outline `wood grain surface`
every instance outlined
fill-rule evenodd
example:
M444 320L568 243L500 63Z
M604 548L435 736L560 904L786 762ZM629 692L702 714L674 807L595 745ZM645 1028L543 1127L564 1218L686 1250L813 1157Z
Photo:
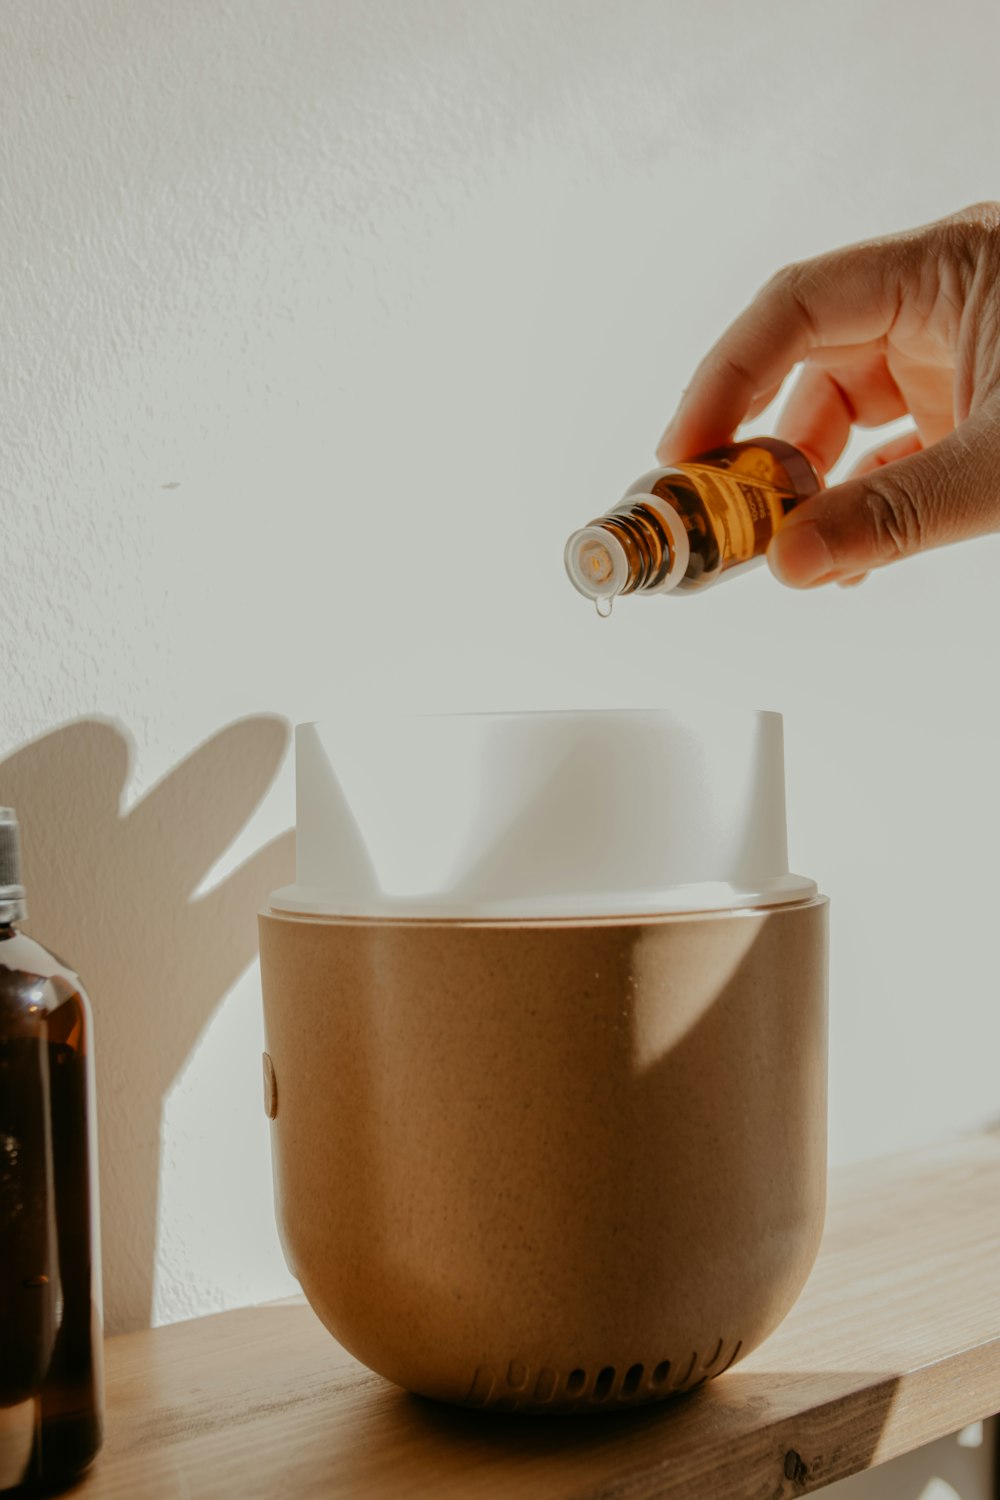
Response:
M301 1300L226 1313L107 1341L108 1434L103 1455L75 1494L86 1500L244 1500L411 1497L415 1500L478 1500L506 1496L537 1500L769 1500L801 1494L929 1442L1000 1410L1000 1134L982 1133L833 1173L824 1246L808 1285L786 1322L756 1353L716 1381L673 1403L605 1416L523 1417L469 1413L412 1397L365 1370L335 1343Z

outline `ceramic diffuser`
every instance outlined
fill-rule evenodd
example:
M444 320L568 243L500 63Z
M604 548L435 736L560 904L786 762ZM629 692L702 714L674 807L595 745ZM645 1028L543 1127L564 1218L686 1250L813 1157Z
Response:
M719 1375L768 1336L792 1305L814 1261L824 1217L826 1134L826 904L811 881L787 872L781 716L705 709L693 715L654 712L481 715L305 725L297 731L297 884L275 893L259 921L266 1026L265 1095L271 1125L278 1220L287 1259L316 1312L335 1336L372 1369L418 1393L472 1406L523 1410L610 1409L665 1397Z

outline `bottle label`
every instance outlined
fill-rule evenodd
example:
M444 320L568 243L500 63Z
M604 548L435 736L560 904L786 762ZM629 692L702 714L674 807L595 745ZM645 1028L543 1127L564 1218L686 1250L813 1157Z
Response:
M725 564L746 561L764 552L783 514L783 501L791 497L791 492L758 477L753 478L715 466L684 462L675 466L692 476L718 530Z

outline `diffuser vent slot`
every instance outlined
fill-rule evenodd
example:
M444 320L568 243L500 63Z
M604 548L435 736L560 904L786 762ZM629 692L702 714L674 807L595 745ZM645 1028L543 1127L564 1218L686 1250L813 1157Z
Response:
M679 1358L624 1361L588 1369L578 1366L561 1371L547 1365L535 1366L516 1357L495 1366L483 1364L476 1371L465 1402L470 1406L500 1410L582 1410L600 1406L607 1408L652 1401L693 1388L723 1373L738 1357L743 1341L728 1342L720 1337L707 1360L702 1361L696 1350Z

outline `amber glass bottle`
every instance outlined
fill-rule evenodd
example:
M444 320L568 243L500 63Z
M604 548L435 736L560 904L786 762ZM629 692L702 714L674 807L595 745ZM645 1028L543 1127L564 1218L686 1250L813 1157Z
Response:
M48 1491L70 1482L90 1465L101 1444L102 1426L101 1302L98 1239L93 1069L90 1004L75 974L15 926L27 913L21 883L16 819L10 809L0 809L0 1491Z
M697 591L762 559L772 536L790 510L822 488L820 479L807 458L796 447L777 439L762 437L714 450L691 460L651 471L630 487L619 506L569 537L565 551L566 568L574 587L606 610L618 594Z

